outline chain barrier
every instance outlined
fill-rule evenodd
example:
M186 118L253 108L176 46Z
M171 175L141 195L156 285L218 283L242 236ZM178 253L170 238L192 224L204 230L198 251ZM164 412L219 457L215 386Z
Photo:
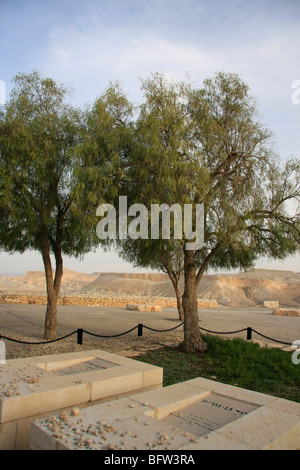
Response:
M106 338L110 338L122 336L127 334L133 331L138 328L138 325L135 326L135 327L125 332L119 334L111 335L105 336L107 335L102 335L96 334L85 330L81 330L85 333L96 337Z
M73 332L66 335L62 337L51 340L47 340L38 342L32 342L21 340L19 340L5 336L4 336L0 334L0 340L3 339L14 342L24 344L35 345L39 345L48 344L60 341L61 340L63 340L77 333L78 330L73 331Z
M252 331L261 336L265 338L266 339L279 343L290 346L294 343L285 342L271 338L262 334L257 331L253 329Z
M36 345L43 345L52 343L60 341L72 336L72 335L77 334L77 343L82 344L83 333L96 337L103 338L113 338L122 336L127 334L137 329L138 329L138 336L143 336L143 328L147 329L154 332L166 332L174 330L178 328L184 324L184 321L178 325L174 327L167 329L155 329L145 325L141 324L137 325L131 329L122 333L111 335L102 335L98 334L82 329L78 329L62 337L51 340L48 340L36 342L32 342L21 340L14 339L0 334L0 340L3 339L14 342L23 344ZM199 329L209 333L217 334L221 335L224 334L228 335L231 334L235 334L247 331L247 340L251 340L253 332L269 340L286 345L292 346L293 343L286 342L269 337L262 334L251 327L244 328L239 330L223 332L210 330L203 328L199 328Z
M214 331L203 328L198 327L200 328L199 329L204 331L207 332L217 334L234 334L239 333L245 331L247 331L247 328L246 328L239 330L226 332Z
M171 331L177 328L178 328L184 324L184 322L182 322L182 323L176 326L169 329L160 330L149 327L145 325L143 325L143 327L149 330L156 332L164 332Z

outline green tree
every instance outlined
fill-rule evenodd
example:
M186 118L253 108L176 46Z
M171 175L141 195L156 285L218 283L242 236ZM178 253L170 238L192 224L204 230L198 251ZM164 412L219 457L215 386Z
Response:
M203 204L205 211L204 245L199 249L188 249L188 238L183 236L180 242L183 260L184 290L182 299L184 314L184 342L186 351L205 351L206 345L200 336L197 299L197 289L203 275L208 268L250 268L262 256L283 259L299 250L299 214L289 215L286 204L290 200L299 200L299 161L293 160L282 163L274 154L271 143L272 134L260 123L255 102L250 95L248 87L236 74L219 73L212 79L205 80L202 89L195 89L188 83L170 82L158 73L142 83L145 98L135 125L135 137L130 159L130 183L127 194L131 201L149 205L153 203L179 204L183 208L185 204ZM142 252L138 243L133 258L151 262L149 251ZM172 241L164 243L164 254L161 259L172 259Z
M77 257L92 250L99 242L95 234L96 218L95 211L96 197L107 184L109 177L104 160L109 158L102 150L102 166L95 172L90 160L92 134L90 126L92 112L88 110L83 112L66 104L67 91L65 87L56 83L51 78L43 78L37 71L30 74L21 74L15 77L15 87L12 92L10 100L1 114L0 129L0 207L1 211L0 234L1 248L10 252L23 252L27 250L38 250L42 256L45 272L47 295L47 303L44 336L48 340L57 336L57 304L63 273L63 254ZM102 113L102 124L106 118ZM53 270L53 260L56 266Z
M126 156L126 148L130 143L131 130L127 120L131 114L131 106L121 92L118 84L110 85L102 96L97 99L93 106L82 111L66 104L67 89L50 78L44 78L37 72L27 75L22 73L15 78L15 86L9 102L1 114L0 129L0 210L1 214L0 229L1 248L10 252L23 252L27 250L36 250L41 253L44 265L47 291L47 304L44 336L47 340L55 338L57 333L57 304L63 272L63 254L78 257L94 249L100 242L96 234L97 217L95 208L104 200L114 202L120 178L120 168L125 168ZM55 269L52 268L52 257L54 257Z

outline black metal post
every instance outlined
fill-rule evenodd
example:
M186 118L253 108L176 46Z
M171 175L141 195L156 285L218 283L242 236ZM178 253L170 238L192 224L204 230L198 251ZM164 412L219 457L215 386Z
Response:
M143 324L138 324L138 335L140 338L143 334Z
M81 329L77 329L77 344L82 345L83 333L83 329L79 328Z
M251 327L247 327L247 340L252 340L252 329Z

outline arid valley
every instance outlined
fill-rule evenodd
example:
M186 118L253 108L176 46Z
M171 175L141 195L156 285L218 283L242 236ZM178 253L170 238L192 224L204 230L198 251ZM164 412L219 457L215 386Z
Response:
M197 296L202 299L216 300L221 306L242 307L250 307L262 304L266 300L278 301L283 307L300 307L300 272L260 269L256 269L244 273L234 274L208 274L204 276L200 283ZM174 298L174 290L171 282L166 274L160 273L102 273L98 272L91 274L80 273L65 268L62 281L61 296L73 296L92 298L100 297L119 298L141 297L158 298ZM17 277L0 276L0 294L41 296L46 294L44 271L28 271L26 275Z

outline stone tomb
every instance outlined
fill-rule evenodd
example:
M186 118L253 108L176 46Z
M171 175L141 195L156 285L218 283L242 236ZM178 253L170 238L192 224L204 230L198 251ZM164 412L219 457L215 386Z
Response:
M30 447L34 450L147 450L155 451L170 450L192 451L197 450L235 450L300 449L300 403L290 401L201 378L197 378L181 383L146 392L136 394L132 396L82 409L79 415L75 416L71 414L56 415L34 422L31 427L31 436Z
M39 418L64 409L69 409L73 406L84 407L97 403L122 397L132 393L149 390L162 386L163 369L101 350L90 351L7 360L5 364L0 364L0 449L20 449L29 448L30 423Z

